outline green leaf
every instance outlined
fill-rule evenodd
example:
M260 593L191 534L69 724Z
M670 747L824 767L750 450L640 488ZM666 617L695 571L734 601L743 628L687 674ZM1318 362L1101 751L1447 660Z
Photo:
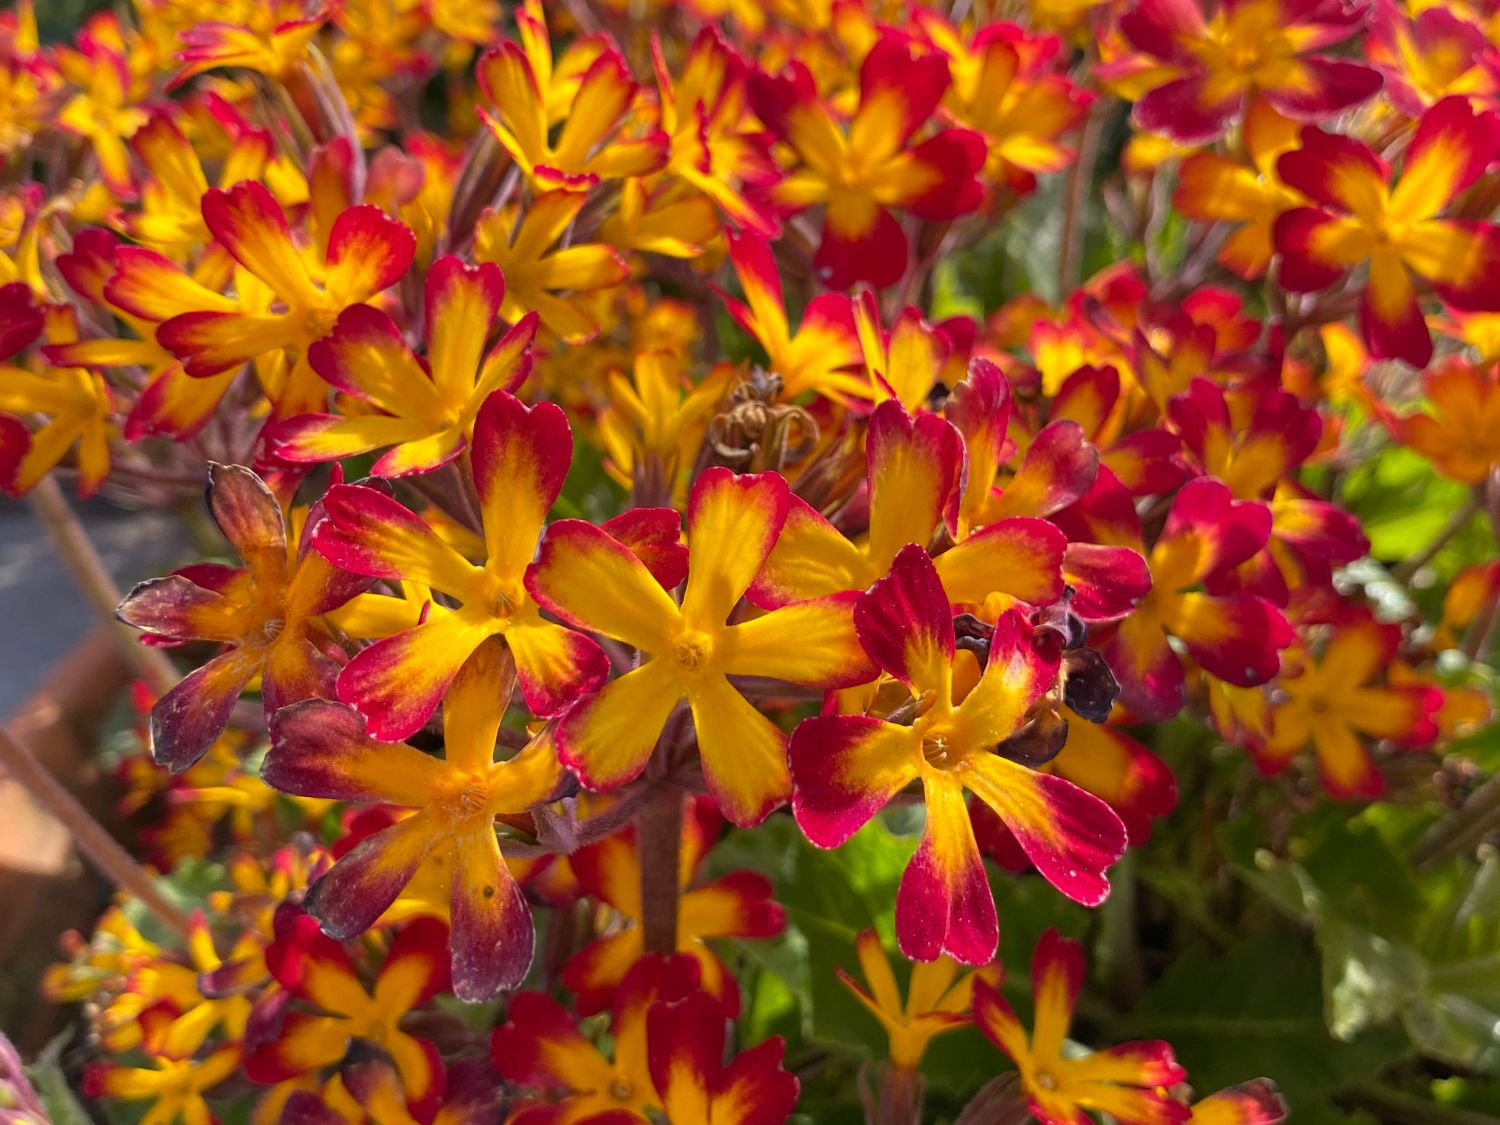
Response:
M809 1034L821 1042L840 1045L874 1057L885 1056L885 1032L835 976L837 966L858 975L854 941L861 930L874 928L892 946L893 906L899 880L916 847L916 838L893 836L879 820L870 823L839 849L821 850L808 842L789 816L773 818L754 832L734 832L715 849L710 867L715 874L748 867L769 874L789 917L788 933L776 942L747 942L744 950L767 970L777 973L791 992L805 1000ZM799 943L805 947L805 954L797 955Z
M1248 848L1244 825L1233 826L1220 835L1241 877L1292 918L1312 923L1322 955L1322 985L1328 1029L1339 1039L1352 1039L1368 1029L1399 1023L1417 1049L1427 1056L1458 1066L1500 1074L1500 858L1490 857L1477 867L1459 861L1417 880L1382 828L1400 837L1408 834L1401 818L1387 816L1377 806L1351 820L1343 810L1332 806L1309 818L1295 839L1295 860Z
M1432 540L1469 497L1468 487L1438 476L1430 463L1409 449L1389 446L1347 476L1341 489L1344 504L1359 517L1371 542L1371 554L1383 561L1397 561L1412 555Z
M1116 1039L1164 1039L1171 1043L1200 1096L1256 1076L1271 1076L1292 1106L1297 1121L1309 1120L1343 1086L1368 1076L1406 1051L1404 1036L1387 1030L1368 1033L1346 1043L1329 1035L1323 1019L1318 958L1305 942L1282 928L1248 939L1218 956L1199 946L1180 953L1117 1033Z
M43 1104L53 1125L91 1125L92 1120L72 1092L61 1066L62 1053L74 1034L70 1031L65 1031L51 1039L39 1053L34 1063L27 1070L27 1074Z

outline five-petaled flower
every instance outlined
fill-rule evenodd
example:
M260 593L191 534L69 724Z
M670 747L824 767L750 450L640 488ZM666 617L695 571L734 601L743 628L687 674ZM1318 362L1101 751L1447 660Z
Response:
M1442 475L1474 486L1484 482L1500 459L1500 373L1493 364L1478 366L1454 359L1425 374L1422 388L1432 413L1417 413L1403 418L1397 425L1406 446L1430 459Z
M870 928L859 933L854 944L867 987L863 987L840 967L836 969L839 980L880 1023L889 1036L889 1057L893 1067L913 1072L920 1064L932 1039L972 1022L969 1013L974 983L993 970L963 971L951 957L941 956L934 961L913 963L907 995L903 1002L887 954L876 931Z
M512 654L525 702L536 715L555 715L581 694L602 684L608 661L593 640L542 618L522 582L547 514L561 490L572 455L572 435L562 410L548 402L529 408L507 392L497 391L483 404L474 423L469 452L483 526L486 562L475 566L414 513L380 491L357 485L334 486L323 500L327 518L313 530L315 550L344 570L388 581L412 580L459 600L456 610L431 604L422 622L375 642L354 656L339 675L338 697L366 715L372 736L387 739L409 738L431 717L463 664L488 636L502 635Z
M1144 0L1119 19L1119 28L1131 45L1150 60L1153 88L1135 104L1135 120L1145 129L1167 134L1182 143L1200 143L1218 137L1241 115L1249 98L1259 93L1279 112L1303 120L1320 120L1369 99L1382 87L1380 73L1357 62L1311 54L1356 35L1367 15L1366 6L1330 0L1223 0L1205 5L1201 0Z
M1438 218L1441 212L1486 170L1500 141L1500 118L1489 112L1477 113L1465 97L1445 98L1423 114L1407 149L1401 173L1391 187L1389 165L1361 141L1309 127L1303 131L1301 147L1283 154L1276 163L1280 180L1308 198L1313 205L1286 210L1274 223L1274 242L1282 258L1278 276L1282 285L1296 293L1327 289L1363 262L1370 267L1360 307L1360 324L1373 359L1402 359L1420 368L1432 357L1432 343L1413 278L1423 279L1443 300L1464 311L1500 311L1500 276L1493 266L1500 257L1500 226L1488 222Z
M369 738L358 712L328 700L310 700L282 709L272 722L272 746L262 765L262 778L280 790L296 795L408 807L418 811L362 841L311 886L305 905L332 937L346 941L374 925L429 857L440 858L451 868L452 984L459 998L478 1002L520 984L530 966L534 941L530 908L501 857L495 820L519 815L557 795L563 779L552 745L541 737L508 759L495 761L495 740L511 693L508 652L497 638L486 639L464 663L448 693L444 708L445 754L441 760L403 744Z
M337 390L368 403L380 412L351 415L313 414L287 421L271 436L278 456L291 461L330 461L394 446L371 467L373 476L396 477L432 471L456 458L465 447L481 405L496 390L515 391L530 373L530 346L536 330L537 314L525 314L486 354L484 346L505 294L505 278L494 265L467 266L457 257L445 256L431 265L425 278L426 361L419 359L407 345L398 326L383 311L360 303L340 313L332 334L310 345L308 360L315 371Z
M311 697L330 697L343 656L319 616L344 603L369 582L333 568L304 542L290 544L280 504L262 480L244 467L210 464L207 502L215 523L246 565L239 567L204 562L140 583L126 595L117 612L122 620L144 631L149 643L219 642L231 647L187 675L153 705L151 716L152 751L157 762L179 772L202 757L225 727L238 696L257 675L267 718L282 706Z
M1273 520L1268 506L1254 501L1234 501L1227 486L1211 478L1200 478L1185 485L1176 496L1162 533L1148 556L1153 587L1131 614L1122 620L1103 643L1103 651L1120 684L1122 702L1138 717L1158 721L1177 713L1185 702L1186 676L1181 659L1169 643L1168 636L1178 639L1191 657L1209 674L1243 688L1270 681L1280 666L1279 652L1294 640L1285 615L1266 598L1246 593L1211 594L1200 589L1201 584L1249 559L1267 544ZM1137 527L1133 510L1126 509Z
M285 1081L341 1061L355 1039L378 1043L391 1056L412 1109L430 1112L442 1097L445 1077L436 1045L401 1029L401 1019L448 987L447 928L437 919L423 918L406 925L393 939L371 987L365 986L346 947L309 926L292 921L285 924L265 956L277 982L311 1010L298 1007L287 1012L277 1035L248 1053L244 1061L245 1074L257 1082L269 1084Z
M1322 783L1331 795L1377 797L1383 790L1385 781L1365 750L1363 738L1387 739L1402 746L1421 748L1430 745L1440 733L1435 719L1443 703L1443 693L1435 687L1414 685L1385 685L1372 681L1395 660L1402 636L1398 625L1383 625L1365 616L1337 623L1316 659L1308 651L1289 651L1286 667L1275 683L1285 699L1271 708L1272 731L1263 744L1251 743L1257 762L1268 772L1280 772L1309 742L1315 749Z
M1045 1125L1075 1125L1090 1110L1105 1112L1124 1125L1168 1125L1189 1120L1192 1111L1169 1095L1166 1089L1185 1079L1186 1071L1175 1061L1170 1045L1157 1041L1127 1043L1079 1057L1064 1054L1064 1044L1085 975L1082 944L1047 930L1036 945L1031 966L1032 997L1035 1008L1033 1028L1029 1035L997 988L983 979L974 985L974 1019L986 1036L1015 1062L1033 1114Z
M859 105L846 131L840 127L805 64L795 60L787 76L758 75L751 88L755 110L797 154L799 165L771 188L771 199L789 214L820 204L824 206L823 235L813 263L828 288L845 290L861 280L880 288L893 284L907 269L908 239L890 208L899 208L928 220L950 220L977 208L983 192L977 177L987 155L983 136L967 129L945 128L916 144L911 142L936 111L949 85L948 65L941 53L905 36L888 31L870 49L859 70Z
M542 85L552 78L553 57L544 22L526 12L523 28L530 41L507 41L485 55L478 64L477 78L489 104L479 106L480 118L516 164L540 190L558 186L585 187L602 179L638 176L658 168L665 162L669 141L660 130L636 139L624 134L638 89L620 52L611 46L597 53L577 81L562 129L554 137L549 132L548 101ZM538 63L547 69L538 75Z
M732 623L729 618L774 546L788 515L789 489L779 474L736 475L717 467L699 476L687 508L688 576L679 606L633 552L603 529L581 520L561 520L549 526L534 567L527 575L527 589L541 606L576 625L628 643L641 651L643 662L567 712L556 731L561 758L589 788L612 789L642 773L673 710L685 697L691 709L707 787L729 820L744 827L758 823L791 794L784 732L729 681L728 676L767 677L818 688L849 687L872 679L872 669L854 634L851 597L839 595L812 599Z
M344 308L367 301L396 282L411 264L416 240L409 229L373 205L350 207L334 220L315 270L294 238L280 204L263 184L246 180L227 190L209 189L202 197L202 213L207 227L253 282L263 287L274 304L264 311L201 309L180 312L157 328L157 340L182 360L189 376L207 376L234 369L280 348L291 366L273 398L278 418L323 411L328 388L313 372L306 355L311 344L330 333Z
M994 901L963 798L968 788L995 811L1043 876L1072 899L1095 905L1109 892L1104 870L1124 852L1125 830L1117 815L1099 799L1057 776L1038 773L996 751L1030 719L1030 712L1057 681L1061 652L1037 639L1019 610L1006 611L996 625L984 670L961 697L952 607L932 561L920 547L911 544L897 555L891 572L858 598L854 614L859 640L876 664L910 690L916 718L907 725L868 715L829 715L805 720L794 732L790 745L794 815L811 842L821 847L838 847L916 778L921 780L928 814L922 843L902 879L896 902L896 928L903 954L926 961L945 953L963 964L982 964L994 957L999 935Z

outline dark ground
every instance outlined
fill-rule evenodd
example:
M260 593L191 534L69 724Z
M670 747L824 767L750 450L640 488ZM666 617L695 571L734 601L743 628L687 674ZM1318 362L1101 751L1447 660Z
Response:
M87 602L78 594L68 572L54 554L45 533L24 503L0 498L0 717L12 713L43 678L49 668L90 632L97 622ZM104 561L124 590L139 580L161 574L190 559L186 535L172 514L148 511L124 511L101 501L79 506L80 514Z

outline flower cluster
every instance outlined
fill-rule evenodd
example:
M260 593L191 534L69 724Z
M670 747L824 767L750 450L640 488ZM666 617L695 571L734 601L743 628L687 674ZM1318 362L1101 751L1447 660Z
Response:
M1500 513L1500 253L1496 28L1480 11L1283 0L1031 0L1014 23L979 5L682 2L138 0L44 46L29 4L0 21L0 150L14 175L0 189L0 484L20 496L61 477L132 503L190 508L207 557L131 588L117 613L180 674L149 706L149 754L125 758L126 812L156 811L143 841L158 868L233 854L180 946L116 909L47 985L56 998L89 999L105 1053L86 1084L95 1097L153 1101L148 1121L207 1121L211 1104L252 1103L257 1120L773 1125L789 1118L817 1062L785 1056L793 1020L749 976L783 973L816 930L745 843L787 826L804 859L880 832L909 840L871 932L834 925L855 995L890 1035L871 1120L916 1122L929 1040L969 1021L1014 1062L1019 1087L979 1094L1059 1125L1096 1110L1124 1123L1279 1121L1279 1097L1264 1079L1194 1103L1167 1043L1064 1048L1085 974L1084 946L1049 929L1034 950L1031 987L1000 972L1006 887L1041 885L1056 910L1099 906L1178 800L1167 722L1183 715L1257 771L1236 784L1302 810L1410 786L1409 752L1445 746L1489 717L1477 682L1497 618L1500 569L1474 560L1434 613L1416 579L1479 512ZM1348 497L1383 464L1419 464L1465 499L1434 545L1374 543ZM915 963L902 1002L886 947ZM1110 126L1123 145L1115 172L1100 163Z

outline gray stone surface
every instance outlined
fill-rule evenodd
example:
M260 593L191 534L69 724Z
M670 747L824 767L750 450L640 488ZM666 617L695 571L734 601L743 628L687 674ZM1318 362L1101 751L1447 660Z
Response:
M24 503L0 497L0 718L11 713L41 680L51 666L93 629L96 619L90 607L78 593L65 566L55 557L47 536ZM107 503L96 501L79 506L80 516L106 564L123 588L189 561L188 536L170 514L150 511L124 511Z

